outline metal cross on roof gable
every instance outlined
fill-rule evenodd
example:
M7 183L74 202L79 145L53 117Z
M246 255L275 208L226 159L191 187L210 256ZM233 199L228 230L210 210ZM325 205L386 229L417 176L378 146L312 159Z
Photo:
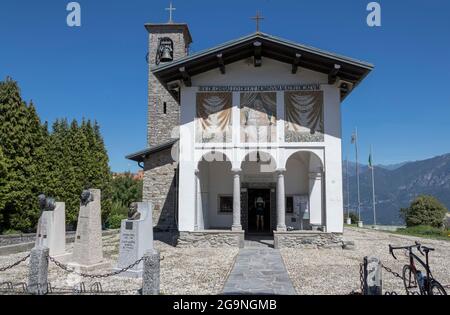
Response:
M261 16L259 11L257 11L256 16L251 18L251 19L256 21L256 32L260 32L260 21L264 20L265 18L262 16Z
M173 7L173 3L171 1L170 4L169 8L165 8L166 11L169 11L169 22L167 23L173 23L173 11L177 10L175 9L177 8Z

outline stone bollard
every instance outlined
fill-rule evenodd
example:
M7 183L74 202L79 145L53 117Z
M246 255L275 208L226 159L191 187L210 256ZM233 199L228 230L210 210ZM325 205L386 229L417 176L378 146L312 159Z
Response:
M374 257L364 257L364 295L382 295L382 267L381 262L378 258Z
M37 246L32 249L31 252L29 267L29 271L28 290L30 294L37 295L44 295L48 293L48 268L49 264L48 260L49 254L49 248L45 247Z
M160 295L160 253L156 250L145 252L143 278L143 282L142 295Z

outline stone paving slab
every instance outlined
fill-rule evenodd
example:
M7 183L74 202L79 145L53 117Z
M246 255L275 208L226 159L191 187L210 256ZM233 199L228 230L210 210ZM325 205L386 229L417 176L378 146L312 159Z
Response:
M295 295L297 294L289 277L285 266L279 251L271 248L246 248L240 250L234 266L224 287L223 294L230 295Z

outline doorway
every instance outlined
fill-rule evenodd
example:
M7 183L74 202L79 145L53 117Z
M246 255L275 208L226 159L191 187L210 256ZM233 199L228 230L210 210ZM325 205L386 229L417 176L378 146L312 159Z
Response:
M270 189L248 189L248 233L253 234L270 234L271 231L270 212L271 207L270 202ZM263 212L262 223L261 220L258 227L257 220L257 206L258 202L260 207L261 206L261 202L264 209Z

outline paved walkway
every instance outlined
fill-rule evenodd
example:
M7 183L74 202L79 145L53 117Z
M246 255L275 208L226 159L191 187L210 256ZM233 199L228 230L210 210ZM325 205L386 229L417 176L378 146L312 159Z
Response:
M279 251L271 248L246 248L240 250L236 261L232 271L225 285L223 294L232 295L296 295L296 292L290 279Z

